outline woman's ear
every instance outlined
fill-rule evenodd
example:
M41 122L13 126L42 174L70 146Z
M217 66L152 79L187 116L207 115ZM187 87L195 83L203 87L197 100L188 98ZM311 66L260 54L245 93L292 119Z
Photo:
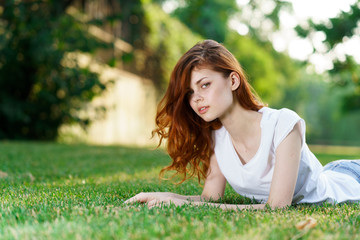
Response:
M232 91L235 91L240 85L240 80L241 82L239 74L235 72L232 72L229 77L230 77L231 81L231 87Z

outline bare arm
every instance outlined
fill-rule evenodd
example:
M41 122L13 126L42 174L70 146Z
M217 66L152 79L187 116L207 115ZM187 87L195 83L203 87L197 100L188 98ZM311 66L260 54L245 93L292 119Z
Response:
M294 128L284 140L278 147L276 151L276 158L274 171L268 200L268 204L273 208L279 207L279 208L291 205L292 200L295 189L296 182L298 174L300 160L301 154L302 140L301 135L301 128L298 122L294 127Z
M239 205L233 204L209 203L208 200L217 200L224 195L226 180L219 168L215 155L211 156L210 161L210 167L201 196L186 196L173 193L141 193L127 200L125 203L140 202L147 203L149 207L157 206L163 204L170 204L181 205L189 203L196 205L202 205L206 204L224 209L242 210L243 209L264 209L267 204L272 208L281 208L290 205L291 203L295 188L299 166L301 149L301 133L299 124L296 124L294 128L281 144L277 147L275 166L268 200L266 204Z
M194 202L201 202L210 200L214 200L215 201L224 196L224 193L226 184L226 180L222 173L221 172L217 162L215 154L213 154L210 158L210 166L208 172L207 177L205 181L203 190L201 195L192 196L188 196L176 194L172 194L172 197L177 198L183 200L188 200Z
M284 140L278 147L276 151L276 158L275 165L270 191L269 197L267 203L271 208L282 208L291 205L296 183L299 168L301 149L302 144L301 133L299 123L297 123L294 128ZM231 209L235 210L250 209L265 209L266 204L241 205L225 204L211 203L207 203L211 205L219 207L223 209ZM205 204L202 202L195 202L192 204L199 205Z
M226 180L222 173L221 172L217 162L215 154L213 154L210 158L210 167L208 173L201 196L202 199L207 200L218 200L219 198L224 196L224 193L226 185Z

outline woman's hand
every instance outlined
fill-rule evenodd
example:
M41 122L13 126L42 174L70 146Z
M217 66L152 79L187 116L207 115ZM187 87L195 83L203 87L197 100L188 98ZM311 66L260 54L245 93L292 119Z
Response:
M148 208L151 208L156 206L160 206L174 204L175 206L179 206L190 203L191 202L187 200L176 196L178 195L173 193L167 192L142 192L129 199L125 201L125 204L129 204L138 202L147 204Z

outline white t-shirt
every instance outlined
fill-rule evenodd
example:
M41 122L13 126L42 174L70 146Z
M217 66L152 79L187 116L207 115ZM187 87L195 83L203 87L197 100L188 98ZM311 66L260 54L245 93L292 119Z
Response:
M352 177L342 173L331 171L323 171L323 166L309 149L305 141L305 122L294 112L288 109L275 110L267 107L264 107L258 111L262 114L261 125L261 140L259 148L256 154L247 164L243 165L240 160L232 143L231 138L227 130L223 127L214 131L215 149L216 158L221 171L229 183L237 193L257 200L261 202L266 202L268 198L276 159L275 152L280 143L284 140L294 127L296 123L300 122L303 142L301 152L301 157L297 181L292 203L318 203L326 201L332 203L338 203L346 201L360 201L360 184Z

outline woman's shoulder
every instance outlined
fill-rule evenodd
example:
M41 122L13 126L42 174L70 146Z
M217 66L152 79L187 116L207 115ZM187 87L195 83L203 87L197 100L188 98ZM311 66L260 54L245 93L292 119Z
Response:
M265 118L268 119L284 120L289 119L297 119L301 117L293 110L287 108L275 109L267 107L263 107L263 108L258 111L263 113Z
M296 124L300 122L301 130L301 135L304 142L305 140L305 123L303 119L294 111L286 108L283 108L277 111L279 112L278 117L278 118L275 125L274 134L274 142L275 150L279 145L294 128Z
M291 125L292 123L297 122L302 119L295 111L285 108L283 108L279 110L279 115L278 122L281 123L289 124Z

